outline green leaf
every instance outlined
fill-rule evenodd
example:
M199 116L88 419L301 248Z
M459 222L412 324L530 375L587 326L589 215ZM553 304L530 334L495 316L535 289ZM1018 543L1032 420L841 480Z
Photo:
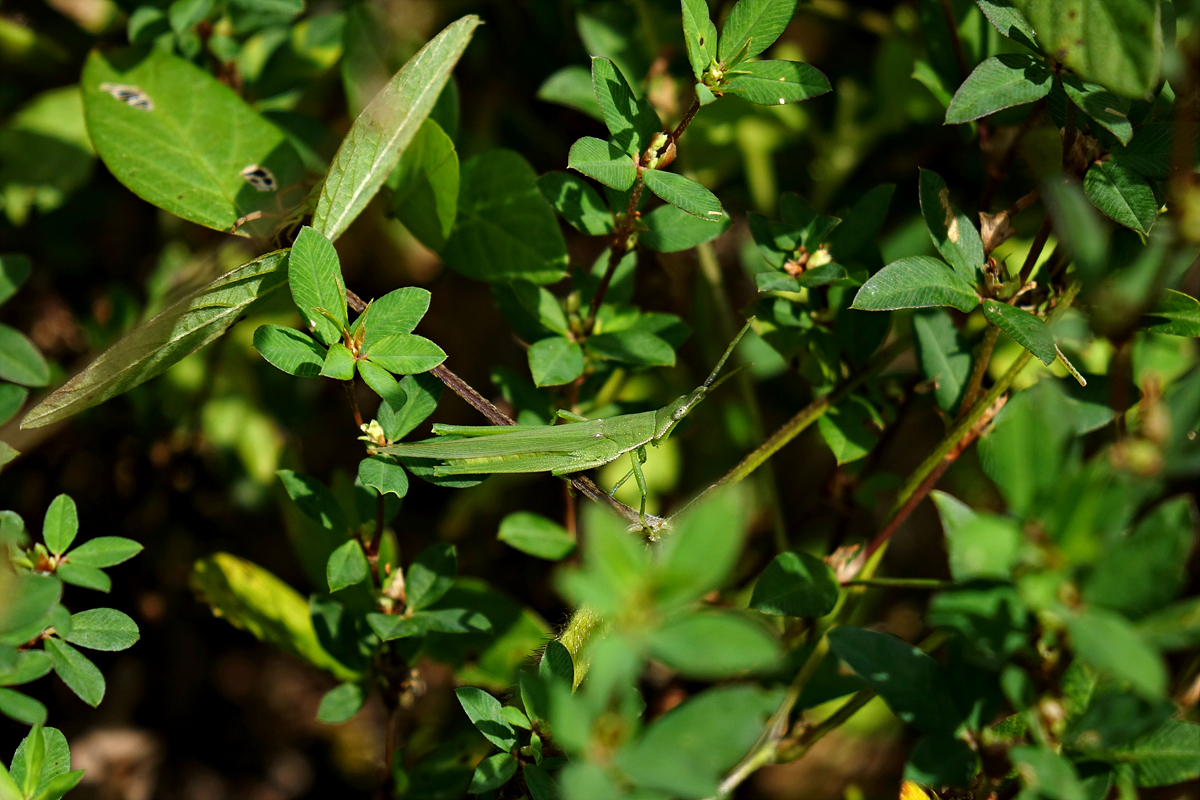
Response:
M358 673L338 661L321 646L312 621L307 600L270 572L252 563L227 553L217 553L195 561L189 583L194 592L218 614L235 626L330 673L340 681L356 681L359 677Z
M255 330L254 337L254 346L268 362L285 373L301 377L317 377L320 373L326 354L324 349L308 334L294 329L276 325L264 325Z
M32 800L57 800L76 787L83 778L84 770L75 770L59 776L50 781L43 790L36 795Z
M490 741L505 752L511 750L517 742L516 730L504 718L500 702L483 690L475 687L465 686L457 689L455 693L464 711L478 730Z
M1009 753L1018 774L1027 790L1034 797L1045 798L1049 800L1085 800L1084 792L1074 765L1064 756L1043 747L1024 746L1012 748Z
M1128 117L1130 109L1130 101L1113 95L1100 86L1084 82L1074 75L1062 74L1063 89L1072 102L1082 110L1093 120L1113 134L1124 145L1128 145L1133 135L1133 129Z
M537 98L547 102L556 103L581 112L601 122L605 121L593 89L591 73L586 67L571 65L558 70L548 77L538 89Z
M1010 580L1013 566L1017 563L1023 539L1019 525L1012 519L982 512L975 513L947 494L936 491L930 494L938 509L945 532L951 574L955 581L964 582L976 579Z
M459 185L459 159L453 141L433 119L429 118L424 121L402 155L398 165L387 181L392 190L392 214L423 244L436 252L443 248L450 234L457 212Z
M352 381L355 374L357 361L349 349L339 342L334 342L326 352L320 375L324 377L345 381Z
M858 290L851 307L863 310L888 310L900 308L921 308L937 306L949 306L964 312L970 311L980 303L974 288L941 261L928 257L918 256L899 259L886 266L873 276Z
M289 470L278 470L277 474L290 498L303 513L326 529L341 534L350 529L342 510L331 491L314 478Z
M1173 604L1140 619L1136 624L1136 629L1141 638L1157 649L1168 651L1188 649L1200 645L1200 596Z
M940 253L964 282L973 287L978 283L978 275L984 263L984 254L982 241L971 220L950 202L948 186L938 173L924 169L920 171L919 194L922 213L931 238Z
M331 241L335 241L366 206L396 167L407 147L429 115L480 20L476 15L466 15L448 26L418 51L371 101L355 121L335 156L325 180L313 219L313 227Z
M788 551L777 555L764 571L755 584L749 607L768 614L801 617L821 617L833 610L840 593L840 588L832 571L824 561L806 553Z
M43 538L48 549L55 555L60 555L68 549L76 537L78 530L78 518L76 506L72 498L65 494L60 494L52 501L47 510L43 526Z
M710 65L717 64L718 38L716 26L711 20L710 11L706 0L681 0L684 35L688 57L695 78L698 82Z
M145 548L140 543L123 537L98 537L80 545L66 554L68 562L96 568L106 568L122 563L141 552Z
M1048 366L1053 363L1058 356L1053 335L1043 320L1028 311L987 298L983 304L984 316L993 324L1012 337L1019 344Z
M462 164L458 214L453 231L441 255L448 265L469 277L495 282L519 279L539 284L551 284L566 276L567 256L566 245L552 207L539 190L536 175L524 158L510 150L487 150Z
M92 707L98 706L105 693L105 681L98 668L85 656L73 647L55 638L44 639L44 646L52 660L55 671L63 681L79 698Z
M589 509L585 517L588 535L584 540L584 569L563 571L559 583L560 591L574 602L589 605L599 614L614 613L632 596L642 596L650 576L650 556L647 548L628 534L619 518L597 507Z
M570 383L582 375L585 364L584 354L579 344L564 337L559 336L542 339L532 344L527 353L529 365L534 382L538 387L560 385Z
M1147 178L1163 181L1169 177L1173 150L1176 137L1176 126L1171 122L1150 122L1143 124L1138 128L1134 137L1125 147L1115 143L1112 149L1113 159ZM1194 168L1200 170L1200 130L1194 130L1192 136L1194 159Z
M377 365L395 374L407 375L427 372L442 363L446 357L445 352L433 342L423 337L413 334L391 334L374 342L369 349L364 349L363 354Z
M573 144L568 155L568 166L618 191L627 191L637 179L637 166L629 155L614 142L591 137L582 137Z
M335 549L328 559L326 573L330 592L335 592L366 580L369 575L369 565L360 543L357 539L351 539Z
M182 34L205 18L214 7L214 0L175 0L168 6L168 18L172 29L177 34Z
M120 182L146 201L197 224L228 233L243 218L260 211L265 217L247 221L238 230L242 235L269 236L278 222L267 218L300 201L304 194L293 190L306 179L305 167L281 130L257 113L234 91L201 68L158 47L150 50L95 51L89 56L82 75L83 102L89 137L106 166Z
M457 553L454 545L444 544L434 544L423 550L417 557L407 571L406 576L407 608L415 610L423 609L435 603L449 591L457 574Z
M138 626L127 614L110 608L98 608L80 612L72 615L70 633L64 637L67 641L84 648L105 651L118 651L127 649L137 642L140 637Z
M825 75L809 64L798 62L773 60L742 63L724 89L728 92L734 94L749 102L764 105L781 105L804 100L832 91L829 82Z
M1084 193L1096 208L1115 221L1147 236L1158 214L1159 203L1149 182L1117 161L1111 160L1090 166L1084 178Z
M1105 272L1108 260L1109 233L1077 183L1053 179L1045 183L1044 192L1054 223L1055 231L1074 257L1076 265L1085 281L1097 281Z
M393 460L385 456L375 455L362 460L359 465L358 472L359 483L368 487L373 488L381 494L392 494L402 498L406 495L408 488L408 478L403 468Z
M0 383L0 425L3 425L12 419L21 409L29 395L28 390L9 383Z
M43 619L57 606L62 594L62 583L52 576L36 575L21 575L11 582L6 581L6 589L14 592L0 608L0 635L25 629Z
M627 81L612 60L602 57L592 57L592 79L594 91L606 125L616 146L633 155L639 154L649 146L652 138L662 131L662 123L652 105L644 99L637 98Z
M1200 724L1172 719L1163 722L1161 726L1103 754L1105 760L1128 766L1133 783L1140 787L1168 786L1194 780L1200 776Z
M793 18L798 4L797 0L739 0L727 17L721 31L719 47L719 60L729 67L756 56L772 45L779 37Z
M586 349L597 357L640 366L670 366L675 364L675 351L670 344L654 334L641 330L627 329L608 333L603 333L591 336L585 342Z
M432 296L428 290L417 287L404 287L388 293L372 302L356 326L361 323L363 330L363 346L367 349L380 340L394 334L411 334L428 310Z
M955 412L961 402L972 364L971 352L959 333L948 312L938 309L914 313L913 318L913 328L915 336L917 357L924 378L936 382L935 396L938 406L944 411Z
M69 747L66 737L57 728L41 728L40 735L43 746L42 764L35 777L35 788L27 795L31 797L40 796L47 791L52 784L70 773L71 759ZM31 735L25 737L14 754L12 764L12 777L15 781L24 782L27 777L25 757L32 739ZM72 778L77 781L82 771L75 771Z
M1021 12L1014 7L1013 0L976 0L976 4L991 23L999 32L1007 37L1012 38L1032 48L1036 48L1034 30Z
M348 327L345 289L338 256L331 242L311 227L306 226L300 232L292 248L289 263L288 275L291 294L302 317L317 339L327 346L341 342Z
M1153 333L1192 337L1200 337L1200 301L1189 295L1170 289L1165 289L1140 322L1141 329Z
M913 749L905 766L904 779L914 781L924 786L967 787L978 769L978 756L965 741L945 734L924 737Z
M506 784L515 775L518 765L516 758L510 753L501 753L490 756L479 763L474 772L468 792L470 794L479 794L497 789Z
M575 548L575 539L566 529L554 522L540 515L528 512L516 512L506 516L501 522L497 536L498 539L527 554L550 561L558 561L570 554Z
M384 402L380 407L378 413L379 422L390 442L398 440L413 430L435 410L444 387L439 379L427 373L405 376L400 381L400 386L406 397L406 402L401 408L397 409Z
M663 606L690 602L723 585L732 573L743 546L749 514L749 500L743 491L736 489L724 489L712 493L691 507L675 521L673 534L663 540L658 559L658 599Z
M98 357L87 367L31 410L21 423L24 428L40 427L64 419L125 392L156 376L221 335L244 314L252 303L282 286L287 278L287 252L268 253L239 267L184 297L132 331Z
M19 331L6 325L0 324L0 379L27 386L45 386L49 381L49 369L43 357L31 340Z
M9 253L0 255L0 305L6 302L18 291L28 278L32 270L32 263L29 257L23 254Z
M558 784L545 770L531 764L524 764L522 770L522 775L532 800L559 800L560 796Z
M1032 513L1040 497L1057 496L1060 474L1067 457L1067 443L1073 435L1070 425L1063 422L1069 418L1069 410L1055 381L1044 381L1014 395L996 417L991 428L979 439L979 456L984 471L997 485L1011 511L1019 517ZM1029 469L1030 464L1038 464L1038 470Z
M1099 671L1121 681L1127 681L1135 693L1151 701L1163 696L1167 687L1167 672L1161 657L1139 637L1136 631L1125 618L1110 611L1094 607L1084 609L1078 615L1067 618L1067 626L1076 655Z
M614 225L613 216L602 197L589 183L578 176L563 171L554 171L538 177L538 186L545 197L564 219L577 230L589 236L599 236L612 232Z
M391 407L403 407L406 402L407 398L396 379L388 371L368 360L355 362L359 373L367 385Z
M863 457L878 443L878 438L868 426L873 423L878 425L879 420L865 400L855 396L851 396L818 419L818 429L833 453L839 465L851 462Z
M57 576L66 583L107 593L111 590L111 579L101 570L92 567L76 564L66 563L59 566L56 571Z
M940 665L927 654L892 635L851 627L838 627L828 634L833 651L844 661L872 688L880 694L891 709L900 719L927 733L952 733L962 720L948 691L949 682Z
M724 214L718 219L710 219L698 217L673 205L663 205L653 210L641 220L648 230L639 234L637 241L648 249L658 252L677 252L689 249L712 240L728 230L732 223L728 214Z
M0 687L0 713L26 725L44 724L47 717L47 709L41 702L13 690ZM0 769L4 768L0 763Z
M479 612L468 609L448 608L415 612L411 616L401 617L379 614L367 614L368 622L377 635L384 641L410 637L421 637L431 632L455 634L484 633L492 633L492 627L488 618Z
M514 281L509 285L513 295L522 308L545 329L565 336L569 334L570 327L560 301L548 290L526 281Z
M651 636L650 645L653 656L686 677L707 680L716 680L754 673L768 672L777 667L783 656L783 650L774 636L762 625L733 612L703 612L688 615L677 621L666 624Z
M40 725L35 725L22 743L23 747L23 758L19 759L14 755L14 765L20 759L24 768L24 774L21 786L24 795L29 798L35 791L45 754L45 743Z
M975 68L955 93L947 109L945 119L946 124L962 123L981 118L1006 108L1034 102L1044 97L1050 92L1054 75L1045 63L1029 54L1000 54L986 59Z
M1148 513L1129 534L1106 546L1082 586L1082 598L1088 603L1117 611L1135 619L1167 604L1182 591L1187 581L1186 564L1196 536L1197 520L1196 510L1189 497L1179 496L1161 503Z
M317 720L323 724L334 725L345 723L354 717L366 702L368 695L363 686L357 683L342 683L322 696L317 712Z
M570 652L558 639L548 642L538 666L538 673L541 678L548 681L557 680L569 686L573 683L575 675L575 668Z
M52 664L48 654L40 650L27 650L18 652L16 663L11 667L0 671L0 686L13 686L31 682L42 677L50 671Z
M641 173L645 184L655 195L672 205L706 220L718 221L725 215L718 199L708 190L695 181L678 174L656 170L646 169Z
M1037 39L1046 52L1087 79L1121 96L1139 98L1148 95L1159 78L1163 46L1158 3L1151 0L1063 0L1049 4L1032 0L1016 0L1015 4L1022 11L1037 34Z
M665 791L673 796L695 800L716 795L720 778L749 752L761 734L767 718L778 704L780 694L749 685L732 685L711 688L695 695L650 723L642 737L617 753L616 763L640 788ZM566 796L574 798L579 796L568 792Z

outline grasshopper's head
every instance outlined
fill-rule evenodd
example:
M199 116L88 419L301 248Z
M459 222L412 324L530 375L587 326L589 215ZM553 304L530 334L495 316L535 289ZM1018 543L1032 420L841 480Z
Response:
M750 327L749 321L731 343L706 381L691 393L680 397L655 413L655 441L665 438L684 417L710 393L726 380L733 376L739 370L734 370L719 381L715 380L739 341Z

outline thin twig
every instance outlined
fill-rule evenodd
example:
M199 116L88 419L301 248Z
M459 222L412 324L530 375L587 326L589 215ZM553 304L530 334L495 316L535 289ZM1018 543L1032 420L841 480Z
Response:
M986 330L974 363L973 368L961 401L959 412L956 419L960 418L973 407L974 400L982 385L983 378L1000 331L998 327L990 324Z
M962 78L966 78L970 74L970 69L958 30L950 0L940 0L945 20L954 51L956 60L960 69Z
M620 262L629 251L628 241L632 233L637 213L637 206L644 188L641 172L645 164L645 152L638 159L638 176L634 183L625 214L611 241L608 264L589 306L588 316L583 326L583 334L588 337L594 328L596 316L609 288L611 281ZM669 133L665 143L659 152L669 153L693 119L700 108L699 96L696 96L679 124Z
M1047 215L1037 233L1020 272L1018 282L1018 291L1011 296L1010 301L1014 300L1027 283L1048 239L1052 226L1052 219Z

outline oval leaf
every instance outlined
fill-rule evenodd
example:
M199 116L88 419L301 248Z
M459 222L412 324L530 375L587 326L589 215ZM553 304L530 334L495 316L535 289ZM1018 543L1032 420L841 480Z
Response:
M1049 93L1052 85L1053 73L1041 60L1026 54L1003 54L988 58L978 65L958 89L947 108L945 120L947 124L962 123L982 117L1010 107L1037 101Z
M527 353L529 365L534 382L538 387L567 384L575 380L583 373L585 362L583 351L579 344L564 337L551 337L537 341L531 345Z
M81 82L88 133L100 157L117 179L144 200L186 219L217 230L230 231L239 220L257 211L274 216L301 201L304 193L293 190L305 181L305 167L281 130L258 114L230 88L188 61L158 47L149 52L93 50L85 66ZM239 230L244 234L269 235L279 222L266 217L246 222Z
M988 320L1009 335L1023 347L1048 366L1057 358L1054 336L1044 322L1034 314L1007 304L988 299L983 302L984 313Z
M325 350L309 335L301 331L277 325L264 325L255 330L253 342L255 347L268 362L285 373L301 377L317 377L320 373L325 357Z
M773 60L746 63L739 66L737 75L726 85L726 90L752 103L767 105L782 105L811 98L832 91L829 81L822 72L806 63Z
M886 266L868 280L858 291L851 307L864 310L888 310L900 308L920 308L938 306L950 306L967 313L980 303L973 288L942 262L928 257L918 256L898 260Z
M72 643L89 649L105 651L120 651L128 648L138 641L140 634L138 627L132 618L122 612L109 608L99 608L84 611L72 615L70 633L65 638Z
M829 613L836 604L840 591L837 581L828 565L823 561L805 553L785 552L777 556L768 566L754 587L750 607L769 614L803 617L818 617Z
M641 173L646 186L656 195L665 201L689 213L707 220L719 220L724 214L720 202L715 195L698 183L679 174L647 169Z

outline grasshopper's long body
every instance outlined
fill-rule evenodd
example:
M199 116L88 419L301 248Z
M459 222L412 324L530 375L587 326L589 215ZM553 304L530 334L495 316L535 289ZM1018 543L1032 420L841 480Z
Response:
M644 520L647 487L640 465L646 461L646 445L658 446L690 411L715 387L714 381L736 344L749 327L749 323L731 344L706 382L694 391L657 410L592 420L560 411L559 416L573 421L562 425L460 426L437 424L433 425L434 438L417 442L392 444L379 448L379 452L405 458L434 459L445 462L434 467L435 476L505 473L547 472L560 476L601 466L627 453L631 454L632 470L613 488L613 492L630 476L635 478L642 495L641 512Z

